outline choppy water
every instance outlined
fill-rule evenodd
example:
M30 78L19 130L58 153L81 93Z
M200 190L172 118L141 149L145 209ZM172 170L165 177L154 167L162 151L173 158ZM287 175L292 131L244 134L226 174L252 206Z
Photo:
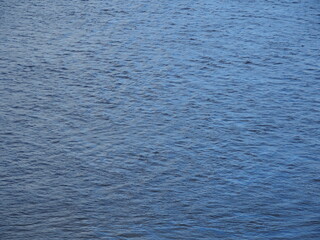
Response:
M55 0L2 0L0 4L0 150L0 236L1 240L84 239L317 239L320 235L320 69L319 64L320 2L316 0L250 0L195 0L108 0L69 1Z

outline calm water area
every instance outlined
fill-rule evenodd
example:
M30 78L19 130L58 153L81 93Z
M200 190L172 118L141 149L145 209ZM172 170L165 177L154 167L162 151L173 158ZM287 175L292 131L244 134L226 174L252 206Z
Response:
M0 240L125 239L158 240L167 239L188 240L215 239L238 240L256 239L299 240L320 239L320 0L93 0L0 0Z

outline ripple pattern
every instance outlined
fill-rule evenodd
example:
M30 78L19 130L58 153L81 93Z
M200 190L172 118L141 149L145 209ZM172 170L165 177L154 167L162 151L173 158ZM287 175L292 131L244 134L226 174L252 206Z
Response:
M0 2L0 236L1 240L84 239L279 239L317 239L320 235L320 47L320 4L318 0L258 0L252 1L224 0L160 0L69 0L10 0Z

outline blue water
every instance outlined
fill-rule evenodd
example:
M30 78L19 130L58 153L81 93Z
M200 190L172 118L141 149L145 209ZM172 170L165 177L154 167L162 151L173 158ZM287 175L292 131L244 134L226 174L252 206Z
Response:
M320 233L320 35L320 2L316 0L293 1L285 0L156 0L68 0L9 0L0 2L0 240L87 239L191 239L319 239Z

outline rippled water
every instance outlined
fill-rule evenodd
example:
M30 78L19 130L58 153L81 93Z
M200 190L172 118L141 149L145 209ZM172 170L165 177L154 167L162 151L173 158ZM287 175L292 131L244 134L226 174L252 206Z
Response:
M320 69L319 64L320 2L316 0L295 1L283 0L175 0L108 0L69 1L55 0L0 0L0 137L0 239L9 239L221 239L317 239L320 235Z

